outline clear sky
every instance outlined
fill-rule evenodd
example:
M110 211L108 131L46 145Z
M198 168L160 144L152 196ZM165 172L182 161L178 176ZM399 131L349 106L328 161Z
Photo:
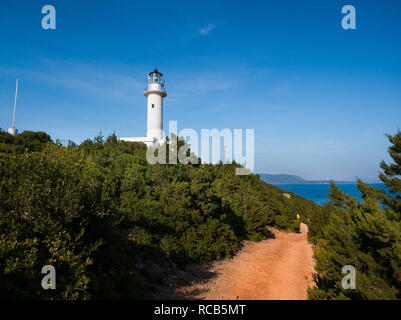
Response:
M0 127L6 129L11 126L15 77L21 78L16 127L20 130L46 131L54 139L70 139L76 142L96 136L101 130L105 136L115 131L118 136L142 136L146 134L146 99L143 95L146 74L156 65L165 74L168 96L165 100L164 121L177 120L180 128L255 129L255 171L262 173L285 173L296 174L308 179L348 179L357 175L361 177L376 177L380 160L388 160L385 133L395 133L401 122L401 1L375 0L323 1L319 0L231 1L166 0L140 1L1 0L0 6ZM341 26L341 7L350 3L356 7L356 30L343 30ZM46 3L56 7L57 30L43 30L41 9Z

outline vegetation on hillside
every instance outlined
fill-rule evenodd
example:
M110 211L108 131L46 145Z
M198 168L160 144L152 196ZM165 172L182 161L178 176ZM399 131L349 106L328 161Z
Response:
M309 240L313 242L316 264L315 287L309 290L309 299L400 299L401 293L401 132L388 137L391 144L389 151L394 163L381 163L382 173L379 178L387 185L388 193L358 181L358 187L362 193L361 203L341 191L332 183L329 196L331 201L322 207L291 193L291 198L283 197L283 191L260 180L258 175L235 176L237 164L151 165L146 161L146 148L143 144L121 142L113 135L105 140L100 136L73 147L65 147L53 142L47 134L42 132L24 132L16 138L0 131L0 298L23 299L136 299L152 297L152 289L142 276L150 269L141 267L142 262L159 260L156 270L169 269L173 264L181 268L192 262L202 263L217 259L230 257L235 253L243 239L260 240L266 238L266 225L294 231L299 229L298 214L309 227ZM43 290L41 286L41 267L51 264L57 269L57 290ZM347 265L356 267L356 289L342 289L342 268ZM150 275L152 282L159 279Z
M230 257L235 253L242 239L260 240L265 238L267 225L295 231L300 230L297 216L316 209L317 205L294 194L289 199L283 196L283 191L260 180L258 175L235 176L237 164L151 165L146 161L146 148L144 144L118 141L114 134L105 140L100 136L72 148L53 143L45 133L24 132L16 138L0 131L0 298L23 299L110 299L151 297L151 292L140 275L144 259L160 257L181 267L190 262L207 262L211 260ZM57 290L43 290L40 284L43 276L40 271L44 265L53 265L57 272ZM161 269L168 264L160 263Z
M332 183L329 196L332 201L322 207L309 210L303 218L309 225L309 238L315 245L316 273L316 287L309 290L309 298L314 299L401 299L401 146L401 131L396 134L388 137L390 144L389 153L395 163L387 164L382 162L380 166L383 171L379 176L388 189L388 193L381 189L376 189L358 180L358 188L362 193L362 200L359 204L356 198L351 197L340 190ZM354 266L356 271L356 289L342 289L342 280L345 275L341 271L345 265Z

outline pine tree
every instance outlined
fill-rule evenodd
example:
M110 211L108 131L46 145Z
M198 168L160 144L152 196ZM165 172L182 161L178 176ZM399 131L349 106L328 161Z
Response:
M401 221L401 179L399 178L401 175L401 132L399 131L394 135L387 135L389 140L392 145L388 149L391 157L394 161L394 163L388 164L383 161L381 162L380 166L383 171L379 176L389 190L389 191L392 196L383 196L383 203L390 208L393 209L396 214L396 219Z
M383 161L380 166L384 171L379 177L386 185L390 194L381 189L369 186L358 179L358 187L362 194L363 201L359 203L353 198L341 191L332 182L329 197L332 202L323 207L329 215L326 223L314 224L311 229L314 233L316 268L316 287L309 290L309 298L315 299L401 299L401 200L400 196L401 188L401 181L399 177L401 173L401 135L399 131L395 136L388 135L389 140L392 144L389 149L389 153L395 163L387 164ZM353 265L356 270L356 290L344 290L341 285L342 275L341 270L344 265ZM324 222L317 211L310 220Z

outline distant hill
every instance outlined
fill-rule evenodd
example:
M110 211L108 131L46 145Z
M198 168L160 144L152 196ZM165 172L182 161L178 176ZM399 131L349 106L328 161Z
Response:
M283 174L259 174L260 178L264 181L270 184L329 184L331 180L306 180L300 177L295 175ZM336 184L350 184L355 183L354 181L335 181Z
M259 174L260 178L264 181L271 184L301 184L308 183L308 181L300 177L295 175L283 174Z

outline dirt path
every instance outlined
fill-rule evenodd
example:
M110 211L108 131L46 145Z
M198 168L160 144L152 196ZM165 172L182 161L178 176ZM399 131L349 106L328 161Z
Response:
M312 285L312 273L314 268L312 246L307 241L307 226L302 224L300 234L282 232L274 230L275 239L264 240L258 243L247 241L244 247L234 259L216 262L207 270L215 275L211 280L186 287L180 288L180 293L186 297L196 299L224 299L231 300L240 299L247 300L251 299L266 300L292 300L307 299L307 287Z

